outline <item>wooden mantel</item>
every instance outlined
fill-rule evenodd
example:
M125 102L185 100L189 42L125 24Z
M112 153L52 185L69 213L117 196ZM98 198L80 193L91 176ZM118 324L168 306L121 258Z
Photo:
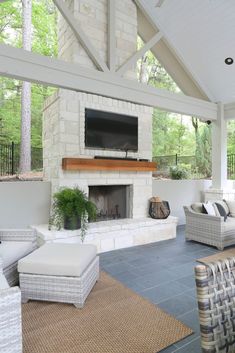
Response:
M152 171L156 171L156 162L140 161L133 160L117 159L96 159L74 158L62 158L62 169L67 171L84 170L97 171L101 170L112 171L138 171L143 172Z

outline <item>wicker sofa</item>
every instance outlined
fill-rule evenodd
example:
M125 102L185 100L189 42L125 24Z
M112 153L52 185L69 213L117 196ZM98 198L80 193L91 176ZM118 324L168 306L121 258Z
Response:
M3 264L1 259L0 262L0 353L22 353L22 335L21 312L21 295L20 291L18 287L14 287L10 288L3 274Z
M18 260L27 255L37 248L36 234L34 230L30 229L5 229L0 231L0 242L1 240L0 249L0 260L2 264L3 269L3 273L5 276L10 286L13 286L17 284L19 279L17 268Z
M217 247L219 250L223 250L225 246L230 246L235 244L235 217L228 217L225 223L224 217L210 215L197 212L194 211L191 206L184 206L184 208L186 219L186 229L185 234L186 240L192 240Z

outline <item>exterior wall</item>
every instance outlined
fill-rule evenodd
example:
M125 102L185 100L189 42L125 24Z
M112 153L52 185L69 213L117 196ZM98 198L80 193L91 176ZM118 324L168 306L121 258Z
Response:
M85 108L90 108L130 115L138 116L138 152L129 152L128 156L136 158L152 159L152 108L88 94L73 92L64 90L60 90L46 101L44 112L43 136L44 166L44 180L52 182L52 189L53 193L59 186L72 186L77 185L87 193L89 185L133 185L133 218L143 217L147 215L148 201L152 194L152 172L124 172L112 171L108 172L98 171L94 172L78 171L63 171L61 165L63 157L77 157L92 158L95 156L104 156L125 157L125 152L85 148Z
M51 186L49 182L26 181L24 182L0 182L0 196L1 194L0 203L0 228L26 228L34 224L43 224L48 223L50 204L50 200Z
M48 223L51 195L51 184L48 182L40 182L35 181L31 182L0 182L0 193L1 197L0 202L0 228L22 228L27 227L33 224L44 224ZM163 199L169 201L171 209L171 215L179 218L178 224L185 224L185 220L183 208L184 205L189 205L194 202L200 201L204 201L204 193L211 185L211 180L161 180L153 179L153 183L148 191L152 195L158 195ZM141 199L142 195L142 186L138 185L139 187L137 191L135 197ZM139 177L136 184L144 183ZM233 188L234 181L231 181L231 188ZM74 179L69 181L74 184Z
M108 18L107 0L66 0L66 4L67 4L85 33L103 60L107 63L108 43L107 37L108 25L107 17ZM135 53L137 44L137 12L135 4L132 0L124 0L120 1L115 1L116 21L116 66L117 68L125 62L129 57ZM59 57L67 61L79 64L89 68L95 68L95 66L90 59L86 52L78 41L67 23L61 15L59 15ZM125 76L132 78L136 78L135 67L133 67Z
M185 205L189 205L195 202L200 202L204 201L204 193L211 185L211 180L161 180L153 179L153 196L161 196L161 199L169 201L170 206L171 210L171 215L179 218L178 224L185 224L185 217L183 207Z

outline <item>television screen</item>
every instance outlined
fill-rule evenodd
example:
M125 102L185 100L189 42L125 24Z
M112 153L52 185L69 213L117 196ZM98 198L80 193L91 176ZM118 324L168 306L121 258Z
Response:
M134 151L138 151L138 118L133 116L119 114L90 109L85 109L85 143L86 147L100 148L105 149L111 149L127 151L127 150Z

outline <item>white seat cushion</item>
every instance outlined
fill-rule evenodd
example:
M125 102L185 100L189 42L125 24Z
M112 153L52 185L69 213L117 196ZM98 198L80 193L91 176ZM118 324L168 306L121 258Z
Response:
M18 263L18 270L20 273L39 274L44 275L65 276L80 277L86 269L96 256L97 251L95 246L86 244L82 245L76 244L70 244L54 243L52 244L46 244L29 255L22 259Z
M13 264L23 257L30 253L32 250L32 242L18 241L20 242L14 241L2 241L0 245L0 257L2 258L3 262L3 269L7 268L8 266Z
M230 215L231 217L235 217L235 201L229 201L229 200L227 201L226 199L226 203L229 209Z

